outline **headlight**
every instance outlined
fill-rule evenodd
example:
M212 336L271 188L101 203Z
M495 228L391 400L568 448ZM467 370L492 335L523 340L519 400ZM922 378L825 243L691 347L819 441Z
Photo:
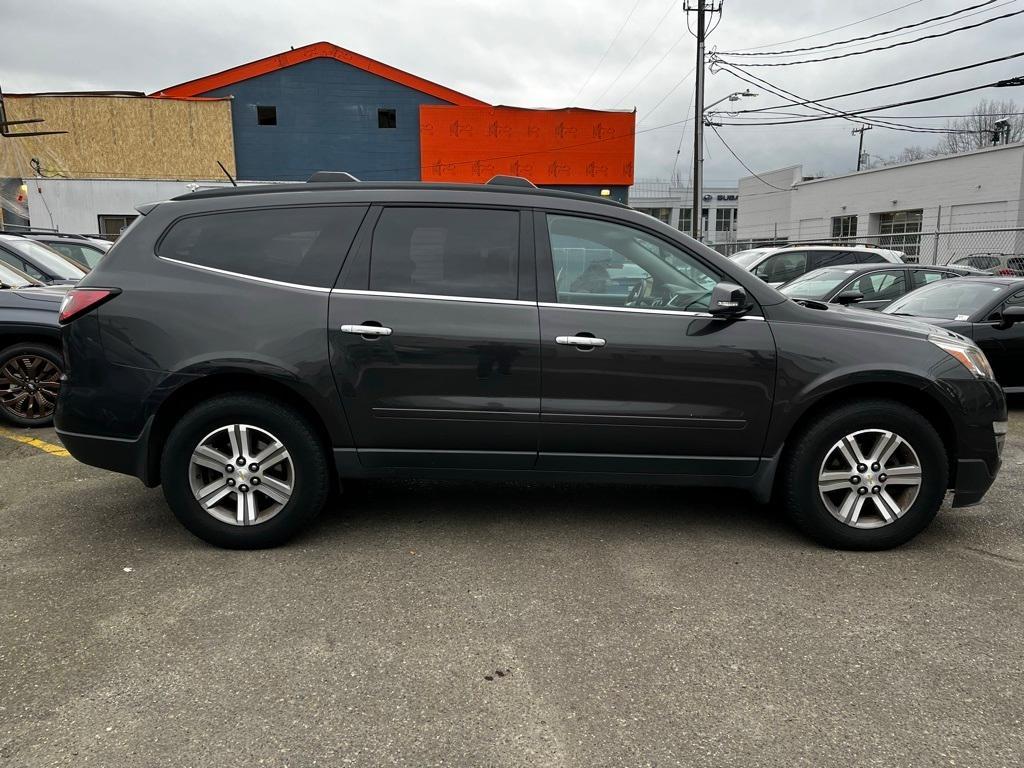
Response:
M940 336L929 336L928 340L946 352L967 368L973 374L979 378L994 379L993 371L989 362L981 349L974 344L966 340L961 341L956 339Z

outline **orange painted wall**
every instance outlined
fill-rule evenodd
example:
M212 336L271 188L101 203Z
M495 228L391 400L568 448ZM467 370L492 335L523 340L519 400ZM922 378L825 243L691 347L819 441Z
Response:
M634 176L634 147L635 113L597 111L580 109L540 110L494 107L420 105L421 179L427 181L483 183L496 174L523 176L536 184L616 186L633 184Z

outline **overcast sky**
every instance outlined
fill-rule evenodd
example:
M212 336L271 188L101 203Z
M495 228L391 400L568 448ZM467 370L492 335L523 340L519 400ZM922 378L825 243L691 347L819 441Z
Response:
M185 0L127 3L122 0L0 0L0 84L8 92L91 89L155 90L311 42L329 41L495 104L542 107L636 108L639 134L636 138L637 178L669 178L680 142L679 168L685 180L692 157L692 123L660 127L692 116L693 78L680 82L694 66L695 45L685 26L682 0L641 0L623 28L635 0L519 0L513 3L484 0L388 0L377 2L338 0ZM753 73L800 96L819 98L1021 51L1024 14L943 38L826 63L751 69ZM723 17L708 44L723 51L750 48L810 35L907 5L876 19L779 48L815 45L882 31L978 3L983 0L862 0L858 2L803 0L770 3L763 0L726 0ZM720 128L726 141L755 172L802 162L805 172L842 173L856 163L856 140L847 121L833 120L800 126ZM1024 58L832 103L850 107L871 106L955 90L1024 73ZM940 115L966 112L980 97L1024 99L1021 89L1001 87L895 110L892 115ZM864 136L869 153L886 157L909 145L931 146L939 137L874 128ZM729 183L747 174L712 133L706 137L705 179ZM1023 0L998 0L970 17L925 30L911 30L893 41L940 32L1024 8ZM727 73L707 77L707 103L747 86ZM743 104L765 107L779 103L777 97L762 95ZM923 125L943 125L943 119L911 121Z

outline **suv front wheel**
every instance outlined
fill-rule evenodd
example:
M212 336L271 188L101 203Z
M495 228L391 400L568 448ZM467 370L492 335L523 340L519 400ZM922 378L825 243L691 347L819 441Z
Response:
M189 410L169 433L162 455L161 476L165 497L174 514L193 534L217 546L236 549L255 549L282 545L321 512L331 484L324 449L313 428L301 414L273 399L248 395L229 395L212 399Z
M944 499L948 484L948 460L941 437L920 414L899 402L885 400L873 400L836 408L793 437L793 446L781 476L781 498L798 527L813 538L829 546L851 549L883 549L897 546L913 538L931 522Z

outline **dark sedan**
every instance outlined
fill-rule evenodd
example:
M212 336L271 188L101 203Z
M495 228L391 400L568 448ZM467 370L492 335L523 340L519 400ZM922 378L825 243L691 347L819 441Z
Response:
M48 286L0 261L0 419L22 426L43 426L51 423L64 367L57 323L60 304L67 291L67 286Z
M940 280L971 275L979 275L981 271L965 267L915 265L905 264L860 264L821 268L801 276L782 286L780 291L791 298L812 300L856 306L862 309L879 310L900 297L918 288Z
M44 283L56 285L73 285L86 275L86 271L46 245L18 235L0 234L0 261Z
M1024 391L1024 286L1024 277L967 277L955 280L937 282L919 289L895 301L882 311L887 314L914 317L971 338L983 350L993 369L997 381L1008 391Z

